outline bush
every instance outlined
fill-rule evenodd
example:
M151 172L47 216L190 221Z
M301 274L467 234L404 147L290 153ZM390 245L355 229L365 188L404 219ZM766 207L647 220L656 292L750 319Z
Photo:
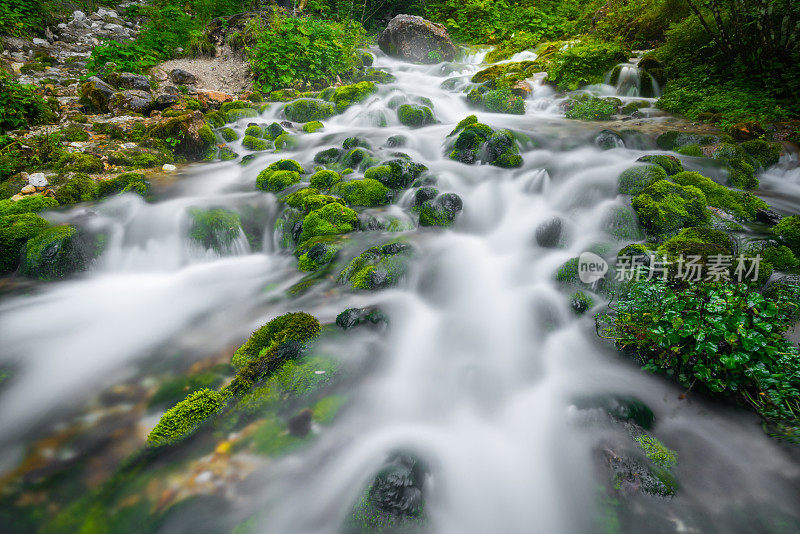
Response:
M609 99L593 97L587 97L574 99L570 99L569 103L570 107L565 114L566 118L578 120L593 120L597 121L610 120L617 111L617 107L615 103Z
M800 256L800 215L796 215L784 218L771 230L776 236L780 238L783 243L788 246L795 255Z
M635 351L647 371L671 375L686 388L696 384L712 393L726 396L752 406L763 418L797 427L797 411L800 406L800 369L796 364L800 352L782 335L791 326L798 304L782 293L771 299L754 292L745 284L715 283L698 283L674 287L662 281L642 281L633 283L621 296L614 314L605 317L608 327L606 334L622 349Z
M276 11L272 23L256 29L254 44L246 49L256 83L263 93L286 87L309 88L319 88L332 85L339 76L343 77L356 66L359 59L358 50L365 45L365 33L360 24L324 21L313 17L285 17Z
M24 37L41 34L43 30L53 19L49 6L42 0L1 0L0 5L0 34Z
M0 74L0 131L23 129L33 125L49 122L54 119L55 115L48 105L44 98L37 94L34 86L20 84L4 74Z

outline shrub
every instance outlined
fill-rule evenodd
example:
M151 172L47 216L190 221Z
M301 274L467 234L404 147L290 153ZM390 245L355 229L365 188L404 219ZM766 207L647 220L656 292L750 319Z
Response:
M794 215L794 216L783 218L777 225L773 227L772 231L776 236L780 238L783 243L790 248L795 255L800 256L800 215Z
M0 132L10 130L27 128L29 126L48 122L54 119L55 115L48 105L44 98L37 94L34 86L20 84L4 74L0 73Z
M513 94L510 89L504 87L498 89L486 92L483 96L483 105L486 110L491 112L513 114L525 114L525 102L523 98Z
M569 104L569 108L565 114L566 118L578 120L595 120L597 121L610 120L617 111L617 105L608 99L593 97L583 97L585 98L570 99Z

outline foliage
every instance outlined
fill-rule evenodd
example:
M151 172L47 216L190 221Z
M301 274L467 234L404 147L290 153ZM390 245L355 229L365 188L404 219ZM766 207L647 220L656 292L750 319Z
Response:
M782 219L772 230L775 235L780 238L783 243L796 255L800 256L800 215L795 215L793 216Z
M7 35L27 37L33 34L38 34L44 25L43 22L52 21L52 16L44 2L40 0L0 0L0 34Z
M365 45L365 33L360 24L352 22L331 22L312 17L286 17L275 11L271 23L255 29L255 42L246 49L256 83L264 93L283 87L320 87L332 85L339 76L343 76L357 65L359 58L357 51Z
M574 90L587 85L602 83L606 74L615 66L628 60L630 53L622 44L615 42L604 42L584 41L569 47L556 53L553 58L551 66L548 70L548 79L562 90Z
M11 130L27 128L29 126L48 122L54 119L55 115L43 97L36 93L35 86L20 84L4 74L0 74L0 132Z
M792 324L798 305L791 297L781 294L768 298L751 290L747 285L725 283L697 283L685 285L671 285L663 281L641 281L632 283L621 296L613 315L607 315L608 334L622 349L636 351L646 370L671 376L687 387L698 384L711 393L726 395L753 406L763 417L774 422L796 427L800 414L800 368L795 364L800 354L782 335Z
M571 98L569 102L569 108L564 115L569 119L582 120L593 120L597 121L606 120L610 120L617 111L617 107L614 102L609 99L599 98L592 96L582 95L581 97L575 98Z
M98 182L98 196L103 197L115 194L120 194L128 192L132 192L144 196L148 195L150 188L150 183L145 179L144 175L136 173L125 173L109 179Z
M651 233L656 235L668 233L684 227L700 225L707 217L706 198L702 191L696 187L691 185L685 187L665 180L659 180L646 188L642 193L632 199L632 206L636 212L641 224Z

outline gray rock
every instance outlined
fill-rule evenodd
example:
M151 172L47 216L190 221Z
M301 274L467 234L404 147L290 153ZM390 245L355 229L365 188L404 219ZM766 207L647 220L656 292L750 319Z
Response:
M75 10L72 14L73 18L73 20L78 21L78 22L86 20L86 14L83 12L79 10Z
M50 44L47 40L39 38L34 38L32 41L34 46L47 46Z
M169 72L169 76L173 83L181 85L187 85L194 84L198 81L195 75L185 70L181 69L174 69Z
M116 115L127 112L141 113L145 113L149 112L153 104L153 98L149 92L136 90L126 90L126 91L114 93L109 102L109 109Z
M176 104L180 101L179 97L174 94L161 94L156 97L155 102L155 107L158 109L164 109L171 106Z
M421 17L409 15L398 15L392 19L388 26L380 35L378 41L381 50L388 54L411 62L432 64L444 61L452 61L456 54L456 48L443 25L433 23Z
M137 90L149 92L150 90L150 85L148 79L144 76L126 72L119 75L117 83L119 87L127 89Z
M28 178L28 184L35 187L45 187L49 185L49 183L44 173L31 173Z

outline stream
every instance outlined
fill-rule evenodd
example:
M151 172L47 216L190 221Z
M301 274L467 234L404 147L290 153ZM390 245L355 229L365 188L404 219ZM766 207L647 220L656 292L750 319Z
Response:
M523 166L514 170L450 161L443 143L458 122L474 113L460 92L439 88L444 79L456 76L466 80L479 69L484 52L477 52L462 63L422 66L402 63L377 52L375 64L397 77L365 101L328 120L320 132L298 135L298 147L284 152L259 152L252 163L218 162L186 167L172 183L158 184L152 203L130 194L45 214L48 219L92 228L108 236L105 250L88 271L65 281L25 285L0 299L0 363L14 370L13 379L0 388L0 471L16 469L29 443L79 416L111 385L234 351L255 329L282 313L303 310L330 324L344 308L378 306L390 317L390 327L343 338L337 353L346 366L361 369L348 384L348 405L307 447L262 467L244 482L223 514L231 526L258 512L257 532L288 534L336 534L371 477L392 451L405 450L424 458L430 469L426 493L427 531L444 534L598 533L610 498L601 490L608 476L597 454L626 438L625 428L605 423L575 402L598 394L636 397L656 415L651 433L677 454L675 497L628 496L621 511L624 532L794 532L800 518L800 459L796 451L765 435L756 414L689 395L665 378L649 375L595 334L594 314L603 310L601 302L581 318L571 312L569 296L553 280L564 261L601 246L613 252L635 240L618 240L609 233L609 217L630 202L617 194L617 176L643 155L662 152L644 146L601 150L594 139L603 126L564 119L557 96L536 80L524 116L477 112L480 122L525 133L535 142L522 147ZM280 248L273 228L283 208L274 194L255 190L256 175L272 162L289 157L312 169L314 154L354 136L365 139L384 160L399 149L427 167L441 192L458 193L465 205L451 228L421 228L404 232L358 231L342 253L346 261L386 239L404 236L416 251L410 270L398 286L378 292L353 291L329 278L294 297L286 291L304 278L291 252ZM187 238L190 207L222 207L253 215L264 230L262 251L253 252L243 232L224 256L198 247ZM418 129L404 127L386 104L397 96L430 98L438 123ZM763 178L767 199L787 193L778 211L796 208L800 185L796 165L786 161ZM358 211L380 217L393 216L414 226L413 190L405 190L389 206ZM537 230L556 219L562 222L558 247L537 244ZM279 103L257 120L245 118L233 126L241 136L249 122L268 123L285 120ZM164 532L206 531L194 516L165 526ZM638 121L654 130L667 127L672 118L654 111ZM387 137L401 133L409 140L401 149L386 148ZM642 100L631 91L630 72L625 71L625 100ZM149 412L140 424L152 429L162 412ZM375 126L375 115L386 110L387 126ZM603 95L616 94L613 86L593 88ZM241 155L249 152L234 140L229 146ZM690 158L682 158L688 171L700 169Z

